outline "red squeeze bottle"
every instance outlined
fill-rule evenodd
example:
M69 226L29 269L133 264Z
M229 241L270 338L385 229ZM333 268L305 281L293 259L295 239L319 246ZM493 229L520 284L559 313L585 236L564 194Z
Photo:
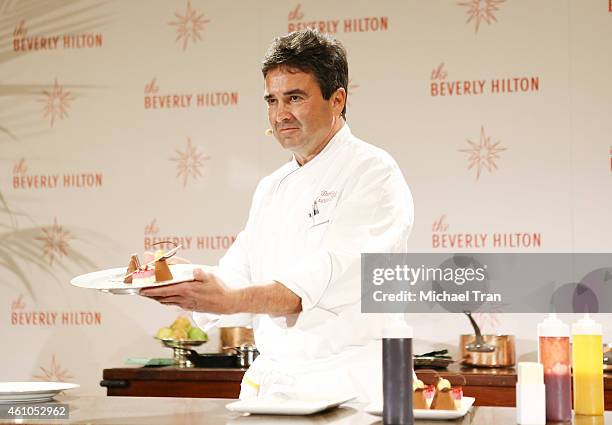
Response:
M546 421L569 422L572 418L571 379L570 335L569 326L557 318L556 314L552 313L542 323L538 324L538 358L544 369L544 379L546 399Z

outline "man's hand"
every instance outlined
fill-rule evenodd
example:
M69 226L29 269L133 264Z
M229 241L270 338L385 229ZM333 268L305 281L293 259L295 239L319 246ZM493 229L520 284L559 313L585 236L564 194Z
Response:
M223 281L212 273L206 272L201 269L197 269L193 271L194 281L185 282L154 288L140 289L140 295L151 298L163 304L172 305L176 305L186 310L222 314L231 314L239 312L238 306L239 298L238 290L234 290L227 287Z
M153 299L163 304L176 305L186 310L222 314L246 313L267 314L276 316L299 313L302 309L301 304L301 298L281 283L274 281L261 284L254 284L245 288L237 289L230 288L218 277L201 269L196 269L193 273L195 280L166 286L141 289L140 295Z

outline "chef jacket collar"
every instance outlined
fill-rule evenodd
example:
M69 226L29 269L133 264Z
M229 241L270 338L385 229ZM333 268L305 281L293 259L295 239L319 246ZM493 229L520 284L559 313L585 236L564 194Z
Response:
M315 157L302 166L300 166L295 157L294 154L291 161L292 167L291 166L292 172L299 168L309 167L309 165L315 163L327 153L333 150L336 146L340 145L343 141L347 140L351 134L350 128L346 122L341 128L332 138L323 149L322 151L318 153Z

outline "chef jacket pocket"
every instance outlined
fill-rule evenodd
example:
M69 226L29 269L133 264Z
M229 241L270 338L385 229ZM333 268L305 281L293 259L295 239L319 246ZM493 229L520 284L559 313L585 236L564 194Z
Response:
M327 230L329 226L330 219L321 218L309 227L306 231L306 244L309 249L317 249L321 244Z

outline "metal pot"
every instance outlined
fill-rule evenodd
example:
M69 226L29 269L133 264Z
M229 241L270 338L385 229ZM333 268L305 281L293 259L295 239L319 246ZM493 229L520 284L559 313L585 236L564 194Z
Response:
M482 335L479 327L469 311L463 312L468 318L476 334L464 334L460 336L460 345L462 364L471 366L482 367L507 367L514 366L515 362L515 344L513 335Z
M259 354L259 352L255 346L251 344L243 344L236 347L223 347L224 351L226 350L233 351L237 354L238 358L238 366L241 368L247 368L251 366L255 359Z
M470 366L481 367L511 367L515 365L515 339L514 335L482 335L484 342L496 348L490 352L478 352L468 351L467 346L476 340L476 334L461 334L459 342L461 353L462 364Z
M221 346L224 353L229 354L235 352L234 348L246 344L254 345L254 336L252 328L244 327L220 327L220 334Z

